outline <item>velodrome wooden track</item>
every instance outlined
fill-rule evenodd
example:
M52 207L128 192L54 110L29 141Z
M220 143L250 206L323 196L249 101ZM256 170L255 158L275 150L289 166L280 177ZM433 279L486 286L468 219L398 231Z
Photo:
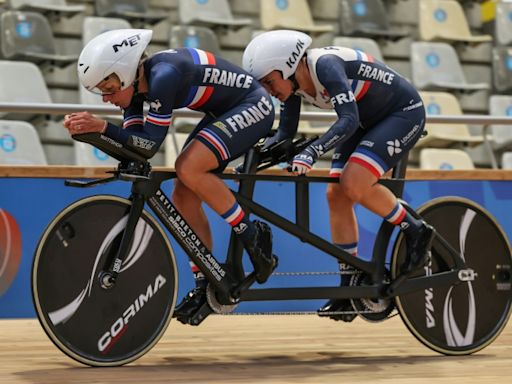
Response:
M0 320L0 383L23 383L50 384L63 383L315 383L475 383L510 382L512 373L512 321L493 344L473 355L456 357L443 356L433 352L418 342L407 330L398 316L382 323L370 324L358 318L351 324L340 323L314 316L211 316L199 327L184 326L172 320L165 335L153 349L140 359L124 367L108 368L90 368L75 362L63 354L50 342L36 320Z

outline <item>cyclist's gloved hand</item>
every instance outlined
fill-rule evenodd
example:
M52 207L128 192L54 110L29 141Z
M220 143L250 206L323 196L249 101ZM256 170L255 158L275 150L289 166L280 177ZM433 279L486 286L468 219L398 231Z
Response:
M310 171L316 159L307 149L302 152L294 157L292 161L291 167L291 171L296 175L304 175Z

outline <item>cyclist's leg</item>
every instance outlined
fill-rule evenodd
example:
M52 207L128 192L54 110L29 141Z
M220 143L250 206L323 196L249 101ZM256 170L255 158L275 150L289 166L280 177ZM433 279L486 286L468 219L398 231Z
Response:
M340 184L345 194L353 201L358 203L397 226L405 233L409 246L408 259L403 271L408 271L421 266L427 255L433 235L433 228L409 214L389 189L382 185L377 183L382 174L397 164L400 159L412 148L421 135L424 125L424 111L422 106L414 109L401 109L391 114L370 129L361 143L350 157L342 175ZM370 146L364 144L374 143Z
M354 204L345 194L339 183L329 183L327 187L327 199L329 207L329 213L331 233L331 237L334 244L356 257L358 252L358 229L356 216L354 210ZM360 129L345 142L338 146L335 150L331 167L330 176L332 177L339 178L343 171L344 166L350 155L355 149L366 132ZM354 313L349 313L333 315L333 312L353 312L353 308L349 299L330 299L317 311L320 316L327 316L335 320L342 320L348 322L352 321L356 316ZM354 270L350 265L339 262L339 269L342 274L340 280L340 286L347 286L350 284L351 274Z
M244 213L231 192L221 179L216 176L214 172L221 172L229 162L243 154L260 139L268 134L271 128L274 116L272 106L264 92L255 92L248 99L220 117L211 120L200 129L194 131L194 135L176 162L176 171L180 182L196 196L199 200L204 202L231 224L235 233L241 237L254 265L258 282L264 282L271 273L277 261L271 256L271 235L269 227L262 223L251 223ZM199 312L206 301L204 289L196 290L187 295L182 305L178 306L177 311L200 307ZM191 323L190 315L188 311L181 319L178 312L178 319ZM255 109L259 103L261 108Z

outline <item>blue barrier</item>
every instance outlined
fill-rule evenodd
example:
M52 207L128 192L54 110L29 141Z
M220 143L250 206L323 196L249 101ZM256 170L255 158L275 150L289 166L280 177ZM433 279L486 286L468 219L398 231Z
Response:
M22 318L35 316L31 295L31 263L39 238L50 221L60 210L77 199L95 194L113 194L123 196L129 196L129 187L127 183L117 182L89 189L80 189L65 187L62 179L26 178L0 178L0 209L8 214L17 225L21 234L21 257L18 265L12 265L7 268L7 263L18 263L14 257L5 262L7 255L0 253L0 286L10 284L4 290L0 289L0 318ZM407 181L404 197L414 208L435 197L453 195L470 198L485 207L494 215L509 237L512 233L512 190L508 181ZM278 272L337 271L336 261L276 228L274 234L275 253L281 258ZM294 187L292 183L258 182L255 192L255 200L271 208L289 219L294 220ZM317 234L329 238L329 227L327 205L325 197L326 184L314 183L310 187L311 230ZM299 311L316 309L322 302L317 300L305 301L259 302L242 303L237 310L245 312L276 311ZM358 206L357 210L360 226L360 257L368 258L372 251L373 239L380 223L380 218ZM334 285L339 279L336 275L318 276L279 276L271 278L267 286L281 286ZM214 238L214 255L222 261L226 253L229 234L229 227L219 216L207 208L206 212L210 220ZM180 281L178 300L188 291L193 283L187 258L176 243L171 241L177 257ZM4 253L5 241L5 234L0 233L0 251ZM2 271L17 270L8 282ZM169 181L163 184L164 191L170 193L173 184Z

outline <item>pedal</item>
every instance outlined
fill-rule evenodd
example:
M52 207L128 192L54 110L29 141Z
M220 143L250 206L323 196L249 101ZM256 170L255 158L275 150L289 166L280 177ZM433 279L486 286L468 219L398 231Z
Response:
M214 312L212 308L209 306L208 302L205 302L192 316L188 318L188 324L193 326L197 326L209 315Z

